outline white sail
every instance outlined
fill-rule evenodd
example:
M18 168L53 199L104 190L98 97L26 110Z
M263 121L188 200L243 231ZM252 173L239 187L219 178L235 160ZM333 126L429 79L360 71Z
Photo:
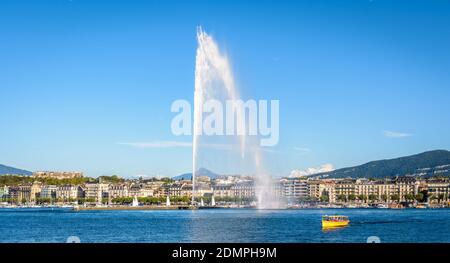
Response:
M134 196L132 204L133 207L135 207L139 206L139 203L137 197L138 196Z

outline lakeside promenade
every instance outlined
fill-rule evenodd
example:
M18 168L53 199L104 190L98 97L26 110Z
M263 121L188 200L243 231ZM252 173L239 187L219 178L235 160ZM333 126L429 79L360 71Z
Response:
M209 209L257 209L256 205L238 204L214 205L215 206L207 205L202 206L189 204L157 205L148 205L142 204L137 206L127 205L92 205L84 206L86 205L66 204L44 205L4 205L0 205L0 209L41 209L66 208L75 211L114 211L127 210L131 211L148 210L186 210ZM323 203L319 204L306 204L286 205L276 209L268 209L272 210L312 209L310 210L318 209L435 209L450 208L450 204L411 204L406 206L401 204L334 204Z
M143 206L90 206L92 207L74 206L73 209L75 211L105 211L112 210L110 211L129 210L192 210L197 209L200 207L192 206L173 205L171 206L157 206L145 205Z

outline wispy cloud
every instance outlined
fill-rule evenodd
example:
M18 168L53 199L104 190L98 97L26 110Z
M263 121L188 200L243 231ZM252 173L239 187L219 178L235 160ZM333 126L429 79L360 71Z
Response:
M170 141L153 141L149 142L120 142L116 144L121 145L137 148L187 148L192 147L192 142ZM238 149L236 145L226 144L203 143L201 146L206 148L220 150L224 150L228 151ZM267 147L257 147L262 151L270 153L277 153L277 151L271 148ZM256 150L256 146L249 146L244 150L247 152L253 152Z
M391 138L403 138L412 136L412 134L408 133L401 132L389 131L384 131L382 132L384 136Z
M136 148L187 148L192 147L192 142L170 141L153 141L149 142L120 142L116 144L128 146ZM230 150L232 149L232 145L222 144L217 144L205 143L201 145L203 147L224 150Z
M312 151L311 150L310 148L300 147L294 146L293 149L301 154L306 154Z
M188 147L192 147L192 142L188 142L170 141L155 141L151 142L120 142L116 144L129 146L137 148L171 148Z

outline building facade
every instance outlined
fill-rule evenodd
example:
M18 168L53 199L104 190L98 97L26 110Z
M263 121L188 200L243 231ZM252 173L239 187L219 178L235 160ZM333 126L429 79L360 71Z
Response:
M35 178L47 178L64 179L81 178L83 177L83 173L81 172L64 172L46 171L37 171L39 172L34 172L32 176Z
M51 199L55 199L57 198L57 194L56 194L58 187L55 185L45 185L44 187L43 185L40 195L41 198Z
M56 199L60 201L64 201L75 200L84 196L84 192L81 186L73 185L62 185L57 187L56 194Z

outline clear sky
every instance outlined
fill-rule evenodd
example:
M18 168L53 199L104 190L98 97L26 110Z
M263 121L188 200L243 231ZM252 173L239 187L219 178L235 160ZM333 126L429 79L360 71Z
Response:
M291 170L318 166L328 163L337 168L358 164L373 160L413 154L432 149L450 149L450 0L414 1L169 1L93 1L89 0L13 1L0 1L0 163L30 170L79 170L90 176L117 174L124 176L157 175L172 176L191 171L191 148L187 147L133 147L119 143L130 142L190 141L191 137L174 137L169 129L173 115L170 111L170 104L177 99L193 100L196 35L196 27L200 25L213 36L230 57L239 88L244 99L280 99L280 141L268 164L271 174L288 175Z

